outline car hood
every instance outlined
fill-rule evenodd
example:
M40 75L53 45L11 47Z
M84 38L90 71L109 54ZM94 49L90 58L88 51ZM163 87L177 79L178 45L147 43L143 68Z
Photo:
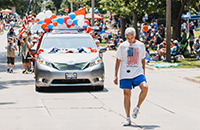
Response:
M95 59L99 57L98 53L63 53L65 54L55 53L51 54L45 53L41 53L39 56L39 58L41 58L50 62L55 63L60 63L73 64L86 62L90 62Z

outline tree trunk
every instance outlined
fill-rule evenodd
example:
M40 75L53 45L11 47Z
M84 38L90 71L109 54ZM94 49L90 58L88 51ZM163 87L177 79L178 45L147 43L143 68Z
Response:
M166 48L166 60L167 62L171 62L170 46L171 40L171 0L167 0L166 3L166 7L167 5L166 10L166 43L167 41Z
M177 39L177 37L180 41L181 33L181 20L177 21L179 20L175 19L173 21L172 19L173 32L173 36L172 34L173 39Z
M121 16L120 15L120 20L121 24L120 22L121 35L122 39L125 40L125 18Z
M58 7L56 7L56 13L58 16Z
M138 34L137 21L138 23L137 15L137 11L135 10L133 10L133 27L135 28L136 32L136 39L140 38L139 37Z

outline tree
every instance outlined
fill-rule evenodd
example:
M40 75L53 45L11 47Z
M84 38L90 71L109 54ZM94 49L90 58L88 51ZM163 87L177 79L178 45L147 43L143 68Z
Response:
M56 14L58 14L58 11L60 8L62 0L52 0L56 8Z
M65 8L69 8L69 10L70 10L70 4L68 0L63 0L60 7L59 12L61 12L61 14L65 14L66 12L65 13ZM68 11L70 12L72 11L70 11Z

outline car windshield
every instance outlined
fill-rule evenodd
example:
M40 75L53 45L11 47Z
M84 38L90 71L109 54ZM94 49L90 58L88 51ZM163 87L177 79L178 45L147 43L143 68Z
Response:
M42 42L41 44L41 48L45 49L49 49L54 47L59 48L68 48L66 49L73 48L77 48L84 47L88 48L86 47L96 48L96 47L93 40L91 38L87 37L55 37L57 38L53 37L46 37Z

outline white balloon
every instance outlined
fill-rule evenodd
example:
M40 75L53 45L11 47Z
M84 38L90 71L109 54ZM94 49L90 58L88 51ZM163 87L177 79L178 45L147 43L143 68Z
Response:
M49 19L52 15L52 11L51 10L47 10L46 13L46 15Z
M40 12L37 16L37 18L41 19L39 20L44 20L46 17L46 15L42 12Z
M84 24L84 20L79 20L78 23L78 24L81 28Z

